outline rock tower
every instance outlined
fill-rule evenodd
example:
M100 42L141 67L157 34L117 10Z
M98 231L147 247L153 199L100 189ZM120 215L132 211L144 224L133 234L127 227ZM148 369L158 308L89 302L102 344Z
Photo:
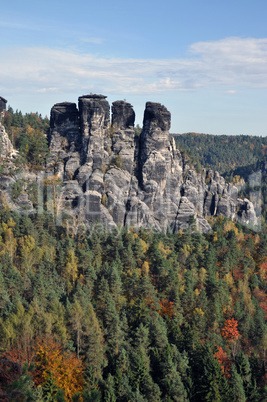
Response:
M111 228L120 225L127 225L137 227L148 227L163 231L169 228L174 231L187 228L194 217L198 229L203 232L210 231L206 217L220 214L244 222L257 223L253 205L247 200L239 200L237 188L229 184L216 172L203 169L200 174L191 168L186 158L181 155L169 133L171 118L170 112L160 103L147 102L144 114L143 129L140 135L136 134L134 128L135 114L131 105L124 101L117 101L112 104L112 115L110 120L110 106L104 95L91 95L79 97L78 104L66 102L54 105L51 111L51 127L49 141L51 154L48 169L61 178L63 182L62 196L66 207L76 211L88 226L97 221Z

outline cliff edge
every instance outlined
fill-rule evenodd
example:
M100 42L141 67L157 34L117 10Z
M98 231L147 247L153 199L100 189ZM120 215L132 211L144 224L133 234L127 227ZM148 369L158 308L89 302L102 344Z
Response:
M174 231L187 228L194 221L201 233L211 230L206 217L221 215L235 219L243 223L255 225L257 220L252 203L248 199L243 200L239 198L237 188L228 183L216 172L203 169L200 174L190 167L186 158L181 155L169 133L171 121L171 113L160 103L147 102L144 114L142 133L138 136L134 129L135 114L132 105L124 101L117 101L112 104L110 120L110 106L104 95L90 95L80 96L77 104L68 102L58 103L51 110L51 124L49 143L51 155L47 168L48 172L53 172L63 183L61 197L64 207L77 214L89 228L96 221L111 228L120 225L151 228L162 230L169 228Z

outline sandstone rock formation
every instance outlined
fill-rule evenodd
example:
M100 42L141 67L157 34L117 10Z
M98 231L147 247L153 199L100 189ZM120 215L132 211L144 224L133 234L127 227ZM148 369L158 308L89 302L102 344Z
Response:
M5 160L10 159L11 159L16 156L17 152L14 148L5 130L4 126L0 124L0 158L4 158Z
M1 121L4 115L6 110L6 106L7 100L0 96L0 121Z
M18 175L15 174L17 167L15 163L16 158L18 155L18 151L14 148L4 127L1 123L1 118L3 117L6 110L6 104L7 102L4 98L0 97L0 165L1 169L0 184L0 198L1 204L4 202L12 209L22 214L27 210L29 212L34 212L33 205L29 199L28 194L24 191L22 192L15 202L12 198L12 188L15 184L18 179Z
M124 101L117 101L112 104L112 115L110 120L110 106L104 95L90 95L79 97L78 104L67 102L55 104L51 110L49 142L50 155L45 172L31 173L27 170L22 171L15 168L14 160L17 154L5 130L4 126L0 124L0 159L2 170L0 181L0 196L5 198L11 207L21 213L33 213L34 209L26 189L14 200L11 190L17 181L35 183L38 187L40 203L37 210L42 211L44 182L46 187L46 204L52 214L56 214L60 225L63 211L89 228L97 221L110 228L124 225L176 231L187 228L193 223L201 232L208 232L210 228L207 217L221 215L235 219L242 223L255 225L257 221L253 205L248 199L239 199L237 188L229 184L216 172L203 169L201 173L196 172L176 147L174 140L169 134L171 119L170 113L162 104L147 102L144 114L143 129L140 135L134 129L135 114L131 105ZM6 100L0 97L0 115L5 112Z
M131 225L135 227L147 227L163 230L170 228L175 231L189 227L193 219L198 229L203 232L211 230L206 217L220 214L247 223L256 224L256 217L253 206L249 200L238 199L237 189L228 183L216 172L204 170L199 174L191 168L186 158L181 155L169 133L171 118L170 112L162 105L158 103L147 102L144 116L142 133L138 137L135 133L134 126L135 114L131 105L123 101L117 101L112 104L112 116L110 122L110 107L104 95L87 95L79 97L78 108L75 103L64 102L54 105L51 111L51 129L49 139L51 155L47 169L63 181L61 197L62 207L78 215L89 227L97 221L111 228L120 225Z
M10 160L16 156L17 152L14 148L6 132L4 127L1 123L1 121L4 116L6 110L6 106L7 100L2 97L0 97L0 158L5 159L5 162L9 162Z

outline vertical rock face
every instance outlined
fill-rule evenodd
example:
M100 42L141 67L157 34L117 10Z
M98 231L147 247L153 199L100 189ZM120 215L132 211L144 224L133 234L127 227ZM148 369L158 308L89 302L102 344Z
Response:
M142 147L142 158L146 158L151 152L156 151L161 151L166 152L169 146L170 139L169 138L169 132L171 120L171 115L169 111L162 105L158 103L146 102L146 108L144 113L143 126L143 131L141 135Z
M80 155L81 135L79 127L79 113L75 103L63 102L64 103L59 103L53 106L51 110L50 123L50 137L49 135L50 148L52 157L50 163L56 165L56 170L55 172L65 179L73 177L80 164Z
M81 160L83 164L87 163L92 170L102 168L104 148L104 138L107 137L110 128L109 105L104 95L87 95L79 98L80 123L82 138Z
M92 136L103 137L107 134L107 130L109 129L110 120L109 115L110 113L109 108L109 104L106 100L106 96L100 95L88 95L79 97L79 106L81 126L81 130L84 137Z
M6 106L7 100L0 96L0 122L1 120L2 119L4 115L6 110Z
M2 170L0 180L0 197L6 200L5 202L12 208L18 212L18 213L23 214L23 209L26 206L29 211L33 211L33 207L31 202L29 200L27 194L23 193L18 197L15 205L11 198L12 193L11 190L12 186L16 183L16 179L12 173L11 175L11 171L15 172L17 167L15 163L18 152L13 146L5 129L4 125L1 124L1 120L4 116L6 109L6 104L7 102L4 98L0 97L0 161Z
M238 200L236 187L226 185L223 178L216 172L204 170L198 174L190 168L185 158L181 155L169 133L171 118L170 112L160 103L147 102L144 114L143 130L139 137L134 130L135 114L131 105L123 101L117 101L112 104L112 115L110 124L110 107L104 95L87 95L79 98L78 109L75 104L66 102L55 105L51 111L51 130L49 139L51 152L51 159L49 169L60 176L64 182L62 196L67 207L75 208L80 217L88 226L97 221L109 226L124 225L151 227L165 231L169 226L174 231L187 228L194 217L198 229L205 232L211 229L205 217L219 214L255 224L256 220L253 205L247 200Z
M114 101L112 105L112 126L116 129L122 130L129 129L133 129L135 120L135 113L131 104L128 103L123 101Z
M17 155L17 151L14 148L10 140L8 135L5 130L4 126L0 124L0 158L10 159L10 160L16 156Z
M8 135L5 130L5 128L1 123L1 121L5 114L7 100L2 97L0 97L0 158L5 158L9 164L16 155L17 155L17 152L14 148L10 140Z
M171 146L169 133L171 117L170 112L165 107L158 103L147 102L144 114L143 129L140 139L140 161L142 174L141 179L144 186L151 181L155 181L159 186L161 190L165 189L167 178L172 169L173 155L173 150Z
M135 166L134 153L135 155L135 134L134 129L135 113L133 110L132 105L126 102L122 101L117 101L112 103L112 124L110 133L111 143L111 150L113 157L113 162L119 167L123 169L132 174Z
M50 137L51 149L54 151L62 151L63 148L67 152L77 150L79 150L80 144L79 113L75 103L64 102L64 103L55 104L51 111L50 126Z

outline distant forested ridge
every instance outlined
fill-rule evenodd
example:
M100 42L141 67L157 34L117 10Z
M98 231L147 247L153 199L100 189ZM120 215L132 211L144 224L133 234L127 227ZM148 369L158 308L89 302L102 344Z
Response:
M212 222L213 232L205 235L194 231L193 223L190 231L166 234L142 229L119 228L111 233L97 226L89 233L71 226L56 226L52 215L20 216L6 208L0 210L0 397L2 401L18 400L29 401L178 401L266 401L267 295L267 235L262 233L255 234L225 218L218 218Z
M200 162L202 166L216 170L222 174L232 171L240 167L245 167L250 165L254 165L258 162L266 159L267 145L267 137L262 137L243 135L230 136L228 135L217 135L189 133L178 135L174 134L173 136L178 147L183 150L191 156L193 160Z

